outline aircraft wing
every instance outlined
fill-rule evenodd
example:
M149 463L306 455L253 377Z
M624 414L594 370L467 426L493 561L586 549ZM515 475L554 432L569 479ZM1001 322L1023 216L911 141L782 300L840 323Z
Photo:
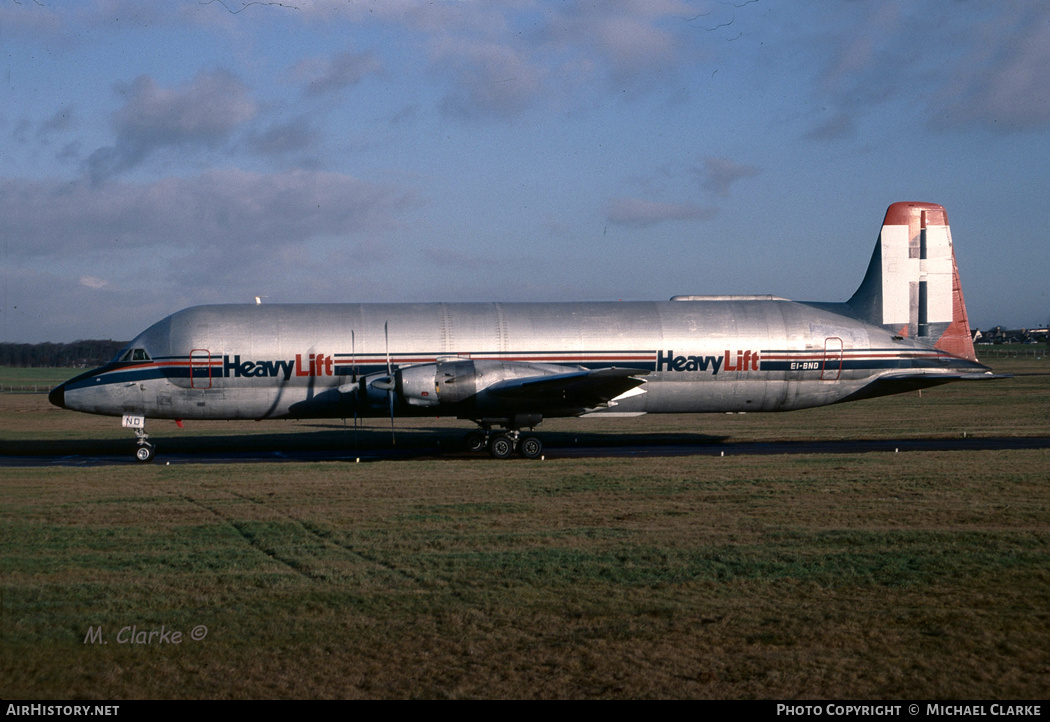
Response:
M486 392L495 398L508 401L528 401L530 405L589 408L600 406L645 382L641 377L649 372L645 370L612 367L604 369L572 371L564 373L503 380L487 388Z

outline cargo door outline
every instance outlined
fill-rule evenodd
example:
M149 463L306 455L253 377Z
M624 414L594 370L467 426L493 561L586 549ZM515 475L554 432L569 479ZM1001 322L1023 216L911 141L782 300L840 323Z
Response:
M820 379L823 381L836 381L840 378L843 364L843 343L841 338L835 337L826 337L825 342L824 355L821 370L821 375Z
M190 356L190 387L194 389L207 390L212 388L212 374L211 355L209 350L205 349L192 349Z

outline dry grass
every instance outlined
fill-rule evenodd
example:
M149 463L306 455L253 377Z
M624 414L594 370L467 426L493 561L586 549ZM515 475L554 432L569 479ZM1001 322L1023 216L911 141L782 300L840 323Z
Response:
M436 698L1043 698L1050 683L1050 525L1050 450L739 458L697 457L496 462L488 459L353 463L0 468L2 601L0 695L9 698L263 697ZM799 414L653 419L656 434L702 433L717 439L879 437L916 428L951 436L961 431L1050 435L1045 377L1026 377L998 385L949 387L926 393ZM128 438L113 420L47 410L21 396L0 396L0 431L24 434L21 443L58 443L79 424L90 427L83 439ZM201 623L209 629L203 641L145 645L118 644L121 627L188 631ZM553 431L555 435L585 428L596 438L612 433L577 420ZM267 425L244 424L217 434L227 439ZM108 644L84 643L88 628L100 626Z

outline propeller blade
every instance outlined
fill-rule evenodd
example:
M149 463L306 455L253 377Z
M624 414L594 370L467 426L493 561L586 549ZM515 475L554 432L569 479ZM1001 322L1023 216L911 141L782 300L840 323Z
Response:
M351 372L352 382L347 386L353 386L353 390L361 391L361 385L358 380L358 376L356 362L356 345L355 332L351 328ZM358 447L358 404L363 397L360 396L354 400L353 406L354 424L354 445L355 451Z
M392 371L389 344L389 322L384 322L384 331L386 351L387 373L387 378L381 381L372 384L378 388L384 388L379 383L384 383L387 390L390 415L392 446L396 446L396 439L394 427L394 393L395 381Z

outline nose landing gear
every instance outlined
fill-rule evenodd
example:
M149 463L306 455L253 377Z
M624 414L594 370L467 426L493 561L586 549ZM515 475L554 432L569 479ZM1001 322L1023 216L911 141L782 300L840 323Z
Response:
M145 430L145 417L131 414L124 414L122 421L122 427L133 429L136 435L136 439L137 447L135 453L135 457L137 461L145 463L151 462L155 456L155 446L148 441L148 435Z
M153 444L148 441L148 435L144 429L136 428L137 446L135 453L136 460L143 463L149 463L155 458L155 448Z
M155 448L150 442L142 442L136 450L135 455L137 461L145 463L151 462L155 456Z

